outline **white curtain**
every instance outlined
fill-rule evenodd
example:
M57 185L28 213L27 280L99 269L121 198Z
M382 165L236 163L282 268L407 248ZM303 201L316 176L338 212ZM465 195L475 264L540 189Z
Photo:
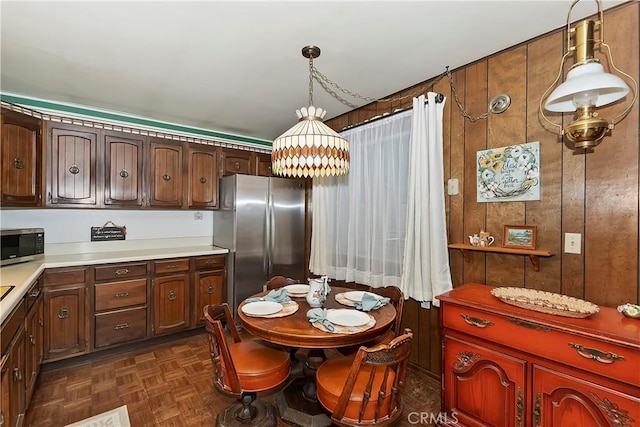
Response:
M405 243L405 228L408 178L409 170L409 147L411 123L411 111L407 111L342 132L342 136L350 141L350 170L347 176L314 178L312 198L312 233L310 269L315 274L371 286L399 285L402 271L402 260Z
M406 297L421 301L430 302L439 307L436 296L452 289L447 243L444 188L442 121L444 102L436 103L436 94L429 92L427 104L423 95L413 101L413 119L411 131L409 177L406 218L406 237L404 251L404 262L402 278L400 287Z

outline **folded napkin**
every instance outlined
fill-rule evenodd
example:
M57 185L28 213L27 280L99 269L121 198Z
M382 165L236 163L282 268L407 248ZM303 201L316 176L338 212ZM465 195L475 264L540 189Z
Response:
M361 301L355 301L354 307L359 310L366 311L377 309L388 303L391 300L387 297L379 297L373 294L365 292L363 296Z
M307 317L311 323L321 323L328 331L333 332L335 329L334 325L330 321L326 319L327 309L321 308L311 308L307 313Z
M269 301L281 303L286 303L291 301L290 297L287 294L287 290L283 288L271 290L268 294L263 297L257 298L258 297L250 298L246 299L246 303L254 302L259 301Z

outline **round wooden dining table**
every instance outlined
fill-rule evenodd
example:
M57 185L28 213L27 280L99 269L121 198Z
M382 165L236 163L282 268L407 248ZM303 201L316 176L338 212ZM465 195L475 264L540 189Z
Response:
M315 373L317 369L326 359L324 349L338 348L363 344L372 340L389 329L396 316L396 311L392 304L387 304L377 309L368 312L375 320L375 325L367 330L349 334L326 332L315 327L308 321L307 312L311 308L304 298L292 298L299 306L295 313L282 317L256 317L246 315L242 310L244 300L239 306L237 312L243 327L250 334L269 342L289 347L309 349L304 370L305 378L298 382L294 381L284 391L285 402L279 401L278 405L283 419L303 426L308 425L318 426L330 425L330 420L324 416L329 424L323 422L324 411L317 401L316 394ZM337 302L334 295L354 290L347 288L333 287L322 307L329 309L351 308ZM269 292L265 291L251 297L262 297ZM299 396L301 392L303 400Z

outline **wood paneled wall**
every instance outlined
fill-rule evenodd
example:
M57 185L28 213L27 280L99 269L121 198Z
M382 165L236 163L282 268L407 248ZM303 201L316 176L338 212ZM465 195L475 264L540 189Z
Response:
M452 76L460 100L469 114L476 116L486 111L489 98L506 92L512 99L511 107L504 113L474 122L464 119L455 102L446 77L432 85L434 78L391 96L426 94L430 90L446 95L444 126L444 160L445 180L456 177L460 184L460 194L446 198L449 243L462 243L481 229L489 230L501 243L503 224L528 224L537 226L537 247L552 251L555 256L540 259L540 271L534 271L528 257L472 252L470 262L466 262L458 250L450 250L451 275L455 287L470 281L498 286L516 286L556 292L589 300L600 305L613 307L626 302L640 303L639 264L639 108L637 103L627 117L591 152L573 151L560 141L555 130L543 125L538 106L544 92L555 79L565 47L566 36L563 28L454 70ZM476 151L532 141L539 141L541 154L541 201L523 202L476 203ZM639 2L632 1L605 12L605 40L610 46L616 66L637 79L639 74ZM440 340L438 336L438 309L421 309L418 302L409 300L405 308L403 323L417 332L418 339L413 347L412 361L435 374L440 373ZM411 98L399 103L373 103L326 122L337 131L380 114L411 106ZM563 233L581 233L583 243L582 254L563 254ZM610 119L622 112L621 104L599 109L600 116ZM555 115L552 120L559 124L572 118ZM606 56L596 52L607 69Z

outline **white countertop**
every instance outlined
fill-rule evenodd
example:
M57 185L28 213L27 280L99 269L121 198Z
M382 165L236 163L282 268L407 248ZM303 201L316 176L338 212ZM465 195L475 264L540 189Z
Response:
M45 268L51 268L127 262L134 261L222 254L229 253L228 249L209 245L193 246L164 248L125 250L106 252L99 252L77 253L57 255L48 255L42 260L0 267L0 284L4 286L13 285L16 287L0 302L0 322L4 322L5 319L20 302L28 290Z

